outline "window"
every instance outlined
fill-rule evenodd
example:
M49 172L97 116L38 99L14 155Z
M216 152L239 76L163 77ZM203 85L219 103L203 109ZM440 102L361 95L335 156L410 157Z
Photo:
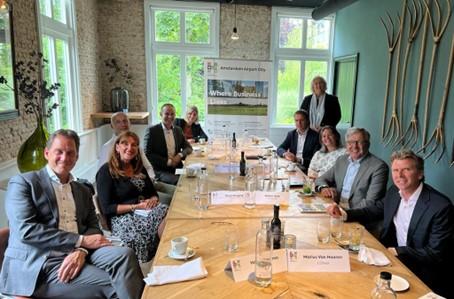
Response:
M330 17L317 21L311 19L310 11L302 9L272 8L272 40L271 53L274 63L273 84L273 106L271 118L274 126L285 126L293 124L293 113L299 108L302 98L311 93L311 79L318 75L323 76L329 83L331 60L331 53L334 18Z
M81 128L80 113L81 110L79 96L78 73L77 68L76 39L74 11L73 1L67 0L39 0L39 17L41 44L41 50L48 64L45 69L44 78L49 82L57 82L61 84L53 102L59 103L59 107L53 111L52 118L48 119L47 126L50 133L61 128L70 128L80 132Z
M18 116L17 103L15 97L15 92L11 89L14 88L13 67L14 62L13 55L13 50L12 33L13 31L11 27L12 23L10 17L12 13L6 8L0 8L0 75L8 82L9 88L2 84L0 84L0 120L10 119Z
M204 92L204 72L203 63L205 57L217 57L219 35L218 31L219 17L219 4L201 2L196 5L180 1L150 1L146 5L147 9L145 15L147 27L146 49L147 61L147 92L151 95L148 106L152 112L152 119L159 119L159 109L164 103L171 102L176 108L176 114L183 117L187 106L196 105L199 109L199 120L203 121L205 117L206 106Z

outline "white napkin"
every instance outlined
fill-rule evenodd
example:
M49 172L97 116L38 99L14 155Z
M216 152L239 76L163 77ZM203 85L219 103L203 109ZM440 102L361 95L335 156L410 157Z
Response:
M432 292L430 292L418 298L419 299L445 299L445 297L440 296Z
M366 247L365 245L361 245L360 248L358 255L358 260L364 263L372 265L381 266L385 266L390 264L390 260L380 251L375 249Z
M150 272L144 280L147 285L160 285L177 282L198 279L206 277L208 273L204 265L201 257L200 257L192 261L187 262L181 265L171 266L154 266L151 273Z

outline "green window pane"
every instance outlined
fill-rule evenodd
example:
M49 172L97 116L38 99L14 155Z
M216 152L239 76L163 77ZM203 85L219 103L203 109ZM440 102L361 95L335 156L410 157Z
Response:
M60 88L58 89L59 101L60 118L61 128L68 128L69 124L69 96L68 92L69 72L67 61L68 63L68 45L64 40L55 39L56 46L57 66L57 82L61 84ZM50 103L55 102L55 99L51 99Z
M9 86L14 87L13 70L12 64L11 47L11 43L9 35L10 30L9 25L9 18L7 14L1 15L0 13L0 33L2 32L6 34L0 35L0 76L3 76L7 81ZM8 110L16 109L15 100L13 91L4 85L0 85L0 112Z
M203 121L205 118L205 111L204 84L204 71L203 58L198 56L188 56L186 59L186 63L187 67L186 72L186 76L187 88L186 86L187 104L189 106L197 106L199 111L199 121Z
M331 21L327 20L322 20L318 21L312 20L308 20L307 39L307 49L329 49L330 33L330 25Z
M155 40L159 42L180 42L180 13L172 11L155 11Z
M301 66L301 62L296 60L280 60L278 66L277 98L276 113L276 124L293 124L293 114L298 108L298 100L300 89Z
M279 48L302 48L302 38L303 20L298 18L280 18L279 31Z
M39 6L40 12L41 14L46 16L50 18L52 18L51 0L39 0Z
M327 75L328 65L326 61L306 61L305 64L305 69L304 90L304 95L308 95L312 93L311 87L311 83L312 79L316 76L322 76L326 81Z
M207 13L203 13L189 12L185 14L186 37L185 39L187 43L209 44L210 40L209 30L210 26L210 15Z
M66 0L52 0L52 11L53 17L51 17L55 20L65 24L67 23L66 12Z
M181 115L181 99L181 61L180 56L176 55L160 55L156 55L157 80L158 96L158 111L162 105L166 103L171 103L175 106L176 110L176 115ZM159 120L159 113L157 116Z

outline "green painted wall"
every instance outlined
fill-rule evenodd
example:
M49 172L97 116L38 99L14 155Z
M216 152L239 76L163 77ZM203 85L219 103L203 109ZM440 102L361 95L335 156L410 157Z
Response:
M337 13L336 18L334 49L334 57L360 53L358 72L356 99L354 114L354 125L358 127L365 127L370 131L372 141L371 152L388 162L393 147L381 144L381 133L388 61L387 43L385 32L379 18L388 12L395 17L397 13L401 13L402 1L390 0L361 0ZM447 152L438 164L434 164L435 159L434 155L425 160L425 165L426 182L430 184L454 200L454 167L449 168L449 162L453 145L454 131L454 80L451 78L445 121L445 133ZM431 99L431 110L428 137L432 134L438 118L448 66L451 42L454 32L454 16L453 16L440 43ZM420 47L423 32L422 25L409 60L405 92L403 124L406 129L413 111L417 71L419 63ZM423 125L425 94L433 43L430 29L428 32L425 65L420 103L419 116L421 129ZM447 1L441 0L442 11L446 13ZM388 101L388 124L392 99L392 95ZM421 148L421 137L419 137L415 150ZM406 38L400 59L403 61ZM391 80L390 95L393 93ZM395 53L394 60L394 66L397 58ZM409 27L406 27L405 36Z

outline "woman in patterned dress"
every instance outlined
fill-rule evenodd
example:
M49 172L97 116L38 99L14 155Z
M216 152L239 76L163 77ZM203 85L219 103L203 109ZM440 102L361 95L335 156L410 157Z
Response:
M97 190L102 212L105 216L112 231L112 235L119 237L124 244L134 250L139 261L146 262L152 259L159 243L158 229L160 233L167 210L167 206L160 203L157 193L143 165L139 151L139 138L134 132L124 132L117 137L108 162L101 167L96 175Z
M308 175L312 180L322 175L335 164L335 162L339 156L346 154L346 149L343 147L341 147L340 135L334 127L329 126L325 126L321 128L319 136L320 139L321 149L315 153L313 157L309 166Z

